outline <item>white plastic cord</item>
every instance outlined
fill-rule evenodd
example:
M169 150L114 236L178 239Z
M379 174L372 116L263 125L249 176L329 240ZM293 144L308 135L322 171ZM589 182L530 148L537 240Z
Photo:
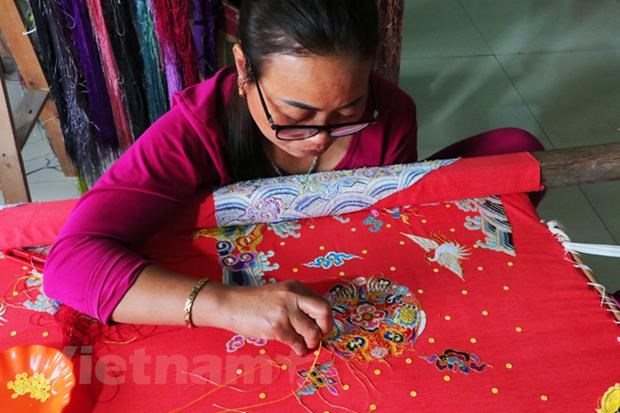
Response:
M570 239L562 229L557 221L549 221L547 225L549 229L556 238L564 247L568 251L574 253L579 253L609 257L620 258L620 246L613 245L577 243L571 242Z
M567 253L571 253L577 256L581 253L595 255L599 255L611 257L616 257L620 258L620 246L572 243L569 237L561 228L560 224L556 221L549 221L546 226L554 236L562 245ZM587 284L594 288L599 294L601 298L601 306L606 306L608 312L610 312L616 317L615 324L620 325L620 319L618 313L620 310L615 300L608 294L605 286L595 282L591 282ZM576 258L570 261L575 267L580 269L587 273L592 273L591 268L580 262L575 262L580 260ZM617 339L620 341L620 337Z

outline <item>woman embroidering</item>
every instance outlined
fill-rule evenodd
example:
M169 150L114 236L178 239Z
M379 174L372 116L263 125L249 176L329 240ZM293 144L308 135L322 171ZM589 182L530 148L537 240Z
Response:
M213 78L178 93L173 108L159 120L126 152L79 202L57 240L46 263L44 286L46 294L104 322L222 327L246 336L283 341L301 355L318 346L321 336L329 333L332 326L331 308L322 297L295 281L255 287L235 287L213 282L196 283L196 279L155 265L134 251L175 211L205 189L254 178L416 162L417 127L414 101L404 92L372 71L379 41L377 12L375 0L245 0L240 13L240 43L234 46L235 67L222 68ZM542 149L535 137L516 129L501 129L470 138L434 156L439 157L471 156Z

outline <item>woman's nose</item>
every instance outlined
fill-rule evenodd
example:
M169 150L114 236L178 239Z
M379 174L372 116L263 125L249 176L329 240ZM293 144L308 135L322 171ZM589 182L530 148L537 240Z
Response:
M330 143L332 139L328 131L326 130L321 130L314 136L311 139L312 142L318 144L326 145Z

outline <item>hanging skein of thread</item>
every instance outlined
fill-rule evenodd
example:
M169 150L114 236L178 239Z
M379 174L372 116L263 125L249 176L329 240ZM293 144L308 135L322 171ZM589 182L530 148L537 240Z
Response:
M48 76L48 83L52 86L52 90L56 97L65 144L68 153L75 164L80 178L91 184L101 175L101 163L97 144L93 135L91 124L86 111L87 103L80 89L80 85L83 81L78 70L74 57L71 53L71 45L64 36L65 30L75 23L64 20L68 16L60 10L56 1L32 0L31 7L38 31L45 71Z
M165 85L162 74L159 52L156 40L153 23L148 7L147 0L137 0L130 2L131 6L132 18L140 46L140 53L144 68L144 74L146 98L149 114L150 122L153 123L168 110Z
M157 38L159 43L165 71L167 83L168 99L172 105L174 95L183 89L180 67L173 44L174 42L169 34L173 24L166 0L148 0L149 8L155 24Z
M205 4L206 12L205 10L206 32L206 45L207 69L206 76L211 76L216 72L218 68L217 45L217 18L218 12L221 6L221 0L206 0Z
M191 0L167 0L168 5L172 15L174 45L181 65L181 69L184 87L188 87L199 82L198 71L198 60L192 37L191 8Z
M100 2L99 0L87 0L87 4L93 30L96 36L99 49L100 56L103 63L103 68L115 124L118 136L119 144L122 149L126 149L131 145L133 138L128 115L124 102L123 92L120 85L121 82L115 57L112 51L112 47L106 27Z
M73 45L79 58L78 62L84 77L86 92L90 110L89 115L94 127L93 131L102 154L109 158L113 158L118 147L118 140L114 126L113 117L96 42L93 35L86 4L86 0L62 0L62 7L71 17L72 24L69 31L73 41Z
M212 76L215 73L217 65L216 24L217 11L221 4L221 0L193 0L193 5L192 16L193 20L192 33L195 49L197 51L199 75L202 80Z
M149 125L148 112L144 90L144 70L139 54L139 46L136 34L132 23L129 2L116 0L111 1L100 0L113 52L116 58L117 65L121 79L121 87L123 91L133 133L134 140L141 136Z

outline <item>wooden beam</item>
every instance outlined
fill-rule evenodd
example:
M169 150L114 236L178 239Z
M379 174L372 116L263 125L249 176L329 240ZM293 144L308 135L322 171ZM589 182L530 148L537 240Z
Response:
M21 152L27 141L47 100L49 93L48 91L37 89L27 89L26 95L22 99L19 106L14 114L13 119L15 130L17 150Z
M620 180L620 143L615 143L553 150L536 152L532 155L539 160L541 167L542 183L545 187L550 188L614 180Z
M9 101L8 92L4 81L2 68L0 65L0 130L2 133L0 136L0 184L5 203L9 204L21 202L30 202L31 199L21 154L17 147L15 139L15 131Z
M17 65L21 77L26 88L31 88L49 91L49 86L42 70L40 64L29 37L24 34L26 30L20 13L14 0L0 0L0 28L5 38L7 44ZM49 99L41 112L40 119L44 128L53 151L63 171L66 176L76 176L75 167L67 154L56 107L52 100Z

